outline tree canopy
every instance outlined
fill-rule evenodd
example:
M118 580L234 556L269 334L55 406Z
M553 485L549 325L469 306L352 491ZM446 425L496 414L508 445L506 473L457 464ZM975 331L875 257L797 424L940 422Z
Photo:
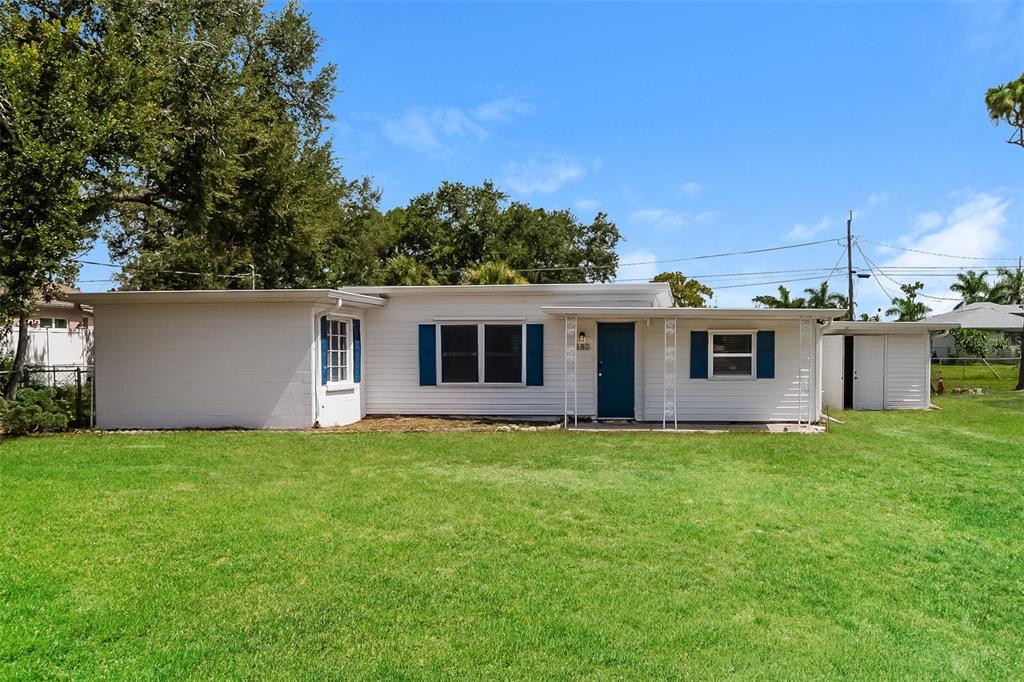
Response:
M707 303L715 294L712 289L695 279L688 278L680 272L664 272L655 276L651 282L669 282L674 304L678 307L705 307Z
M983 271L979 273L973 270L970 270L966 272L957 274L954 283L950 285L949 290L960 295L962 299L962 304L968 304L988 300L990 293L990 287L987 281L988 271Z
M917 299L919 292L925 285L919 281L912 284L905 284L900 287L904 295L903 297L896 297L892 299L892 306L886 311L886 315L896 317L898 321L917 321L923 319L932 309Z
M1001 122L1005 123L1015 130L1006 142L1024 147L1024 73L1018 79L988 89L985 96L985 101L990 119L997 125Z
M778 296L766 295L761 295L753 297L752 302L757 305L769 308L807 308L807 303L805 298L792 298L792 294L783 284L778 287Z
M1002 304L1019 305L1024 304L1024 271L1021 267L1011 268L1000 266L997 270L998 279L991 289L988 300Z

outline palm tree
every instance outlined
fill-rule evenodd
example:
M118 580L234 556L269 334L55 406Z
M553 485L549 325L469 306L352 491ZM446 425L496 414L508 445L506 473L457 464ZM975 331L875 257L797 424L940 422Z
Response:
M811 288L807 288L804 290L808 297L806 301L807 308L848 308L848 298L839 292L830 292L828 280L824 280L817 287Z
M487 261L465 271L461 279L462 284L486 285L509 284L527 284L527 279L515 271L502 261Z
M892 299L892 306L886 311L886 315L896 317L899 322L921 320L932 309L921 302L917 301L918 292L923 288L924 284L919 281L911 285L904 284L900 287L905 296Z
M753 302L768 308L803 308L807 307L805 299L801 298L792 299L790 291L784 286L780 285L778 288L779 296L765 295L757 296L752 299Z
M961 273L957 274L955 282L949 286L950 291L960 295L962 299L961 305L969 304L987 300L990 294L990 287L987 281L988 271L983 271L980 273L970 270L965 273Z
M1019 265L1016 269L1000 266L997 270L998 280L991 289L989 300L1000 304L1024 304L1024 270Z

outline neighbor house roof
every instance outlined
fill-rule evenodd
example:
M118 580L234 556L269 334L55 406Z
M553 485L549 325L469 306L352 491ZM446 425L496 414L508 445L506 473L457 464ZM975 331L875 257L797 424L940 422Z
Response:
M1019 330L1022 326L1022 321L1018 314L1024 311L1024 307L1017 305L1008 305L986 302L979 302L966 305L948 312L929 316L926 322L944 322L957 323L963 328L969 328L993 330Z
M148 304L152 303L175 304L245 303L301 303L338 305L347 304L359 307L387 305L387 299L354 292L330 289L264 289L260 290L218 290L122 291L66 294L62 297L68 300L92 304Z

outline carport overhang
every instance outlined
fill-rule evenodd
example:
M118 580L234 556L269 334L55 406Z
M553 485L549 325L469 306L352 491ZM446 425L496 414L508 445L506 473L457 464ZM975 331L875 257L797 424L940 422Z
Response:
M935 323L924 321L908 322L835 321L822 332L826 335L878 335L901 334L917 334L935 332L947 332L960 328L960 323Z

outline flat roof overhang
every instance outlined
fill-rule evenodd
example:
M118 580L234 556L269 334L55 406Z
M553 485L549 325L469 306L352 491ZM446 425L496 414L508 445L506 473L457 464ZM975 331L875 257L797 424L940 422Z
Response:
M796 319L807 318L829 320L845 315L847 311L842 309L813 309L803 308L783 309L761 308L688 308L666 307L606 307L584 306L542 306L543 312L554 315L587 317L605 319L634 319L657 318L702 319Z
M67 294L60 297L65 300L93 305L156 304L243 304L276 303L304 303L337 306L341 305L363 308L387 305L387 298L333 289L258 289L254 290L184 290L162 291L123 291Z
M961 328L959 323L930 323L925 321L911 322L901 322L835 321L823 331L824 335L836 335L865 334L869 335L922 333L936 331L948 331Z

